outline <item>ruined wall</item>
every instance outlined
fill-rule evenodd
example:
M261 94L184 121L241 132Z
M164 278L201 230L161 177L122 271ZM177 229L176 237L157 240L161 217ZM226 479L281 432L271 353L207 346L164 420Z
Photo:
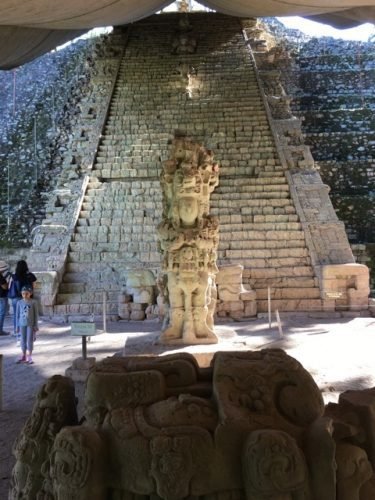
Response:
M41 223L45 215L45 207L56 179L61 171L64 156L68 149L68 144L73 135L73 128L81 112L79 103L87 91L88 84L95 70L96 56L105 42L106 37L97 37L78 41L58 51L51 52L31 63L10 71L0 71L0 214L0 245L4 248L29 247L32 228Z
M315 38L308 37L294 30L288 30L274 20L266 19L270 29L276 36L278 43L289 53L281 67L283 84L288 94L292 97L291 106L294 115L301 119L306 144L310 146L312 154L319 168L323 181L331 187L330 196L338 216L345 224L348 237L358 261L372 268L372 283L374 283L375 267L375 211L374 207L375 185L375 121L374 117L375 99L374 85L375 77L375 51L373 43L338 40L329 37Z

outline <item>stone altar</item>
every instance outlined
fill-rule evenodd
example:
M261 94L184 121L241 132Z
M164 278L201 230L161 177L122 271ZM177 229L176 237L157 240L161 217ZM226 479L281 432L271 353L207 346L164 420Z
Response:
M194 496L209 499L286 500L369 500L374 498L374 425L375 389L345 392L336 405L331 404L325 409L320 391L309 373L295 360L278 348L251 352L216 352L209 368L201 368L192 354L185 353L154 357L113 357L96 364L88 378L85 399L85 417L81 425L75 425L74 398L68 378L54 376L42 389L32 413L14 447L16 460L9 499L80 500L93 500L156 498L175 500Z

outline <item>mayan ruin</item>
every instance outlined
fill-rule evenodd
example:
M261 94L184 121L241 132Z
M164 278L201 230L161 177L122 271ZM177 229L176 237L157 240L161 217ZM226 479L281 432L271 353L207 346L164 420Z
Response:
M311 35L286 27L279 16L300 16L342 29L375 22L375 3L349 0L340 9L328 0L324 9L314 0L287 5L280 0L177 2L167 5L157 1L110 3L78 0L48 7L45 0L31 0L29 11L7 1L0 9L0 30L5 44L0 51L0 390L0 498L12 500L177 500L200 496L201 500L367 500L375 499L375 375L371 366L375 328L375 219L374 24L367 42Z

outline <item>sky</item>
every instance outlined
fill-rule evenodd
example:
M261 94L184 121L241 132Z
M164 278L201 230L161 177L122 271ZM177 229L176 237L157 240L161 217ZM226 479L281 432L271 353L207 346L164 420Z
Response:
M375 35L375 25L368 23L362 25L354 28L343 30L339 30L327 25L302 18L300 17L294 16L292 17L278 17L277 19L284 24L287 28L297 29L309 35L318 37L321 36L330 36L336 38L341 38L347 40L367 41L370 35Z

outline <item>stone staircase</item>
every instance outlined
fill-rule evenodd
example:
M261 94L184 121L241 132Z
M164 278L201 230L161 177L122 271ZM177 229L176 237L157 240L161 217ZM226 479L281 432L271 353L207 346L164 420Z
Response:
M66 271L57 298L56 313L73 314L97 314L102 310L103 290L108 292L109 311L116 314L118 293L126 278L126 271L133 268L145 268L157 273L161 257L157 251L156 225L161 221L161 196L159 178L163 161L169 158L170 142L176 130L183 131L191 138L212 149L220 168L220 184L211 197L211 214L218 216L220 221L219 265L241 263L244 267L244 282L257 291L258 311L267 310L267 291L270 286L274 308L281 311L304 310L322 310L323 305L299 220L292 202L284 170L279 159L252 61L238 19L222 15L197 13L189 16L190 30L186 35L196 42L195 53L176 53L180 15L173 14L153 16L133 25L118 76L104 132L74 235L71 242Z

